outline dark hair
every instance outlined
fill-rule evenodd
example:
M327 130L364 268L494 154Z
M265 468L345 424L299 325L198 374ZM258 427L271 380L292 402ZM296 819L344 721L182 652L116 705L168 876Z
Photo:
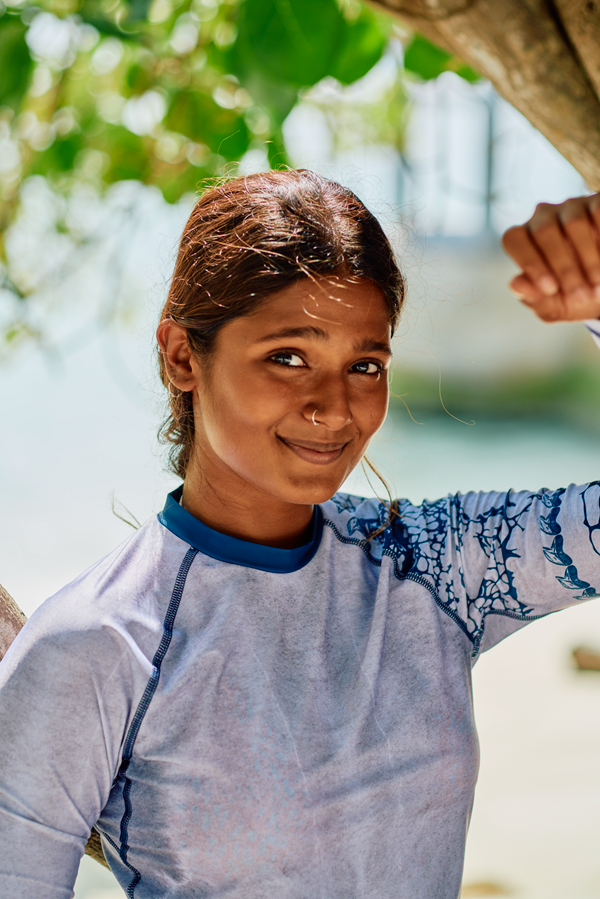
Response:
M392 333L397 325L405 294L404 281L389 242L379 222L350 190L307 170L280 170L237 178L208 189L197 202L184 228L168 298L162 311L161 321L169 316L187 329L190 348L201 357L210 358L218 331L231 320L252 313L263 300L304 277L343 276L370 280L379 288L387 305ZM160 375L170 394L170 414L160 430L162 440L171 444L170 469L184 479L194 446L194 424L191 393L177 390L170 382L162 356L159 352Z

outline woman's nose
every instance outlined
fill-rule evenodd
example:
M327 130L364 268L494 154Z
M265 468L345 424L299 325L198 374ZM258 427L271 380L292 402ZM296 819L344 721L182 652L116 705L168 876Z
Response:
M345 384L336 384L329 381L319 390L315 391L310 401L306 405L303 413L305 418L310 421L316 426L321 426L332 431L340 430L352 422L353 418L347 391Z

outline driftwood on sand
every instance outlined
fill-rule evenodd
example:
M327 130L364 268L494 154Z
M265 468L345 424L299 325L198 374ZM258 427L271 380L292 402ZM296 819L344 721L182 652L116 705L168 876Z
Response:
M4 656L7 650L27 620L26 616L5 589L0 584L0 661ZM107 863L103 853L99 834L93 829L85 848L85 853L108 868Z
M600 654L597 650L582 646L573 650L573 659L577 669L587 671L600 671Z

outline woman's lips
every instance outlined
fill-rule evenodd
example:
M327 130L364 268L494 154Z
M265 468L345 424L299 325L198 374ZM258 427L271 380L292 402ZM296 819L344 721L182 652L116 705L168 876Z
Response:
M323 443L312 441L305 441L288 439L279 437L281 441L301 458L306 461L316 464L324 465L336 461L341 455L347 443Z

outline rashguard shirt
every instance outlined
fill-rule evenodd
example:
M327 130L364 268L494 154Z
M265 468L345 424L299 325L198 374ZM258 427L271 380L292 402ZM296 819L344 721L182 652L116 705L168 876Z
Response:
M127 541L47 601L33 615L0 665L0 899L68 899L90 828L97 827L111 868L129 899L455 899L459 896L465 841L479 762L472 708L471 668L479 653L536 618L599 594L600 586L600 482L556 490L456 495L419 505L400 500L398 518L373 538L388 512L378 501L340 494L316 509L310 542L289 551L252 544L213 531L182 508L175 490L158 516L149 520Z
M590 320L585 323L593 338L598 347L600 348L600 320Z

